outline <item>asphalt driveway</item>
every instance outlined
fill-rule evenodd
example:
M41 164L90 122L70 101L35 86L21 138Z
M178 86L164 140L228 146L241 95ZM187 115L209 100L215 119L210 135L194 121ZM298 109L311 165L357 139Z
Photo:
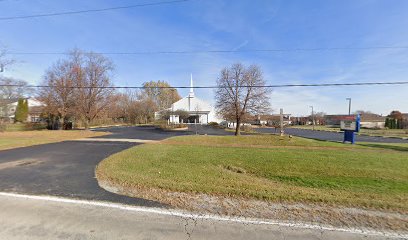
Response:
M107 131L113 134L97 137L94 138L118 139L131 139L152 140L162 140L170 137L191 134L191 132L187 131L164 131L156 128L152 126L144 126L130 127L123 126L119 127L99 128L93 129L93 131Z
M99 187L95 175L95 168L100 161L113 154L139 144L137 143L122 142L66 141L62 142L40 145L0 151L0 191L26 194L41 195L48 195L75 198L76 199L98 200L145 206L153 206L157 207L164 206L159 203L142 199L131 198L114 194L107 191ZM98 129L95 131L109 131L114 133L112 135L102 137L111 139L116 138L122 139L126 138L150 140L159 140L178 135L189 134L189 132L167 132L147 127L116 127L118 128Z
M343 141L344 133L331 132L325 131L315 131L306 129L286 128L285 133L290 135L314 139L330 141ZM362 136L356 135L356 142L366 142L389 143L408 143L408 140L401 139L395 138L388 138L368 136ZM279 133L279 129L269 128L256 128L256 131L263 133Z
M142 199L137 199L120 196L106 191L98 186L94 173L96 165L102 160L110 155L133 146L136 144L117 142L83 142L67 141L64 142L0 151L0 164L4 164L0 171L0 191L18 193L38 195L48 195L66 197L78 199L96 200L109 201L147 206L160 206L160 204ZM4 167L5 163L9 163L9 165Z

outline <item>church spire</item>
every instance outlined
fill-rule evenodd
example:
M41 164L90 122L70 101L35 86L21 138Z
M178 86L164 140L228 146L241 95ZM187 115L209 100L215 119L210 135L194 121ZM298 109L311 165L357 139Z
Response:
M193 77L191 73L190 86L189 98L190 97L194 97L194 93L193 82Z

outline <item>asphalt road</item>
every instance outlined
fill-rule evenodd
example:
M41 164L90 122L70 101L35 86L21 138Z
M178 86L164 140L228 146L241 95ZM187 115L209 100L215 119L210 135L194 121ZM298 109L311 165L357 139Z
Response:
M324 131L315 131L306 129L286 128L285 133L290 135L297 136L314 139L330 141L338 141L343 142L343 133L332 132ZM370 136L360 136L356 135L356 141L361 142L366 142L389 143L408 143L408 140L393 138L374 137ZM263 133L279 133L279 129L269 128L256 128L256 131Z
M144 208L125 208L110 206L38 199L30 199L11 196L0 196L0 239L14 240L75 239L149 239L184 240L191 239L207 239L244 240L248 239L299 240L320 240L324 239L331 240L355 240L404 239L402 238L391 238L380 233L375 235L358 233L351 231L342 231L334 229L306 228L293 225L289 226L283 224L245 223L213 218L202 219L177 215L173 213L156 211Z

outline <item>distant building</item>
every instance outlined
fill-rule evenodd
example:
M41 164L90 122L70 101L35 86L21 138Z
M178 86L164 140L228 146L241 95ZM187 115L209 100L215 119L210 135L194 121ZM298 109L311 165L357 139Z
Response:
M404 125L402 126L404 129L408 129L408 113L402 113L403 120L402 124Z
M15 117L15 113L17 108L19 98L13 98L11 99L0 99L0 119L4 121L11 122L13 122ZM39 122L41 118L40 118L42 111L44 107L44 104L37 100L33 98L27 98L28 103L29 111L27 119L27 122Z
M254 125L261 125L276 126L280 125L280 115L278 114L270 114L268 115L258 115L252 116L247 119L247 122ZM292 125L291 114L284 114L283 117L283 124L286 125Z
M195 96L193 85L193 80L191 76L190 85L190 92L187 96L172 104L170 108L161 111L155 112L155 118L156 120L160 119L164 112L170 112L169 120L168 118L169 123L177 124L181 123L192 124L196 123L199 124L207 124L210 122L221 122L216 117L216 113L213 107L208 103L202 100ZM181 111L179 110L187 112L188 116L187 118L183 119L178 115L177 116L177 111Z
M333 126L340 126L340 123L341 121L346 119L349 115L326 115L324 116L326 124L326 125Z
M384 128L385 126L385 121L386 117L376 114L369 113L365 113L360 115L361 119L360 122L362 128ZM343 120L347 120L345 119L350 115L326 115L325 118L326 125L335 126L340 126L340 122Z
M360 121L361 127L366 128L384 128L385 126L385 122L386 118L387 117L376 114L361 114L361 119Z
M292 125L311 125L313 124L313 120L312 122L311 117L292 117L291 120Z

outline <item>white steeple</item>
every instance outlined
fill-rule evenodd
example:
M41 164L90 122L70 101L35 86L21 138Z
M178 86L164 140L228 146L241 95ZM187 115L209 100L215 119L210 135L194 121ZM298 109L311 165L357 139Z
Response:
M190 97L194 97L194 93L193 82L193 77L191 73L190 86L189 98Z

